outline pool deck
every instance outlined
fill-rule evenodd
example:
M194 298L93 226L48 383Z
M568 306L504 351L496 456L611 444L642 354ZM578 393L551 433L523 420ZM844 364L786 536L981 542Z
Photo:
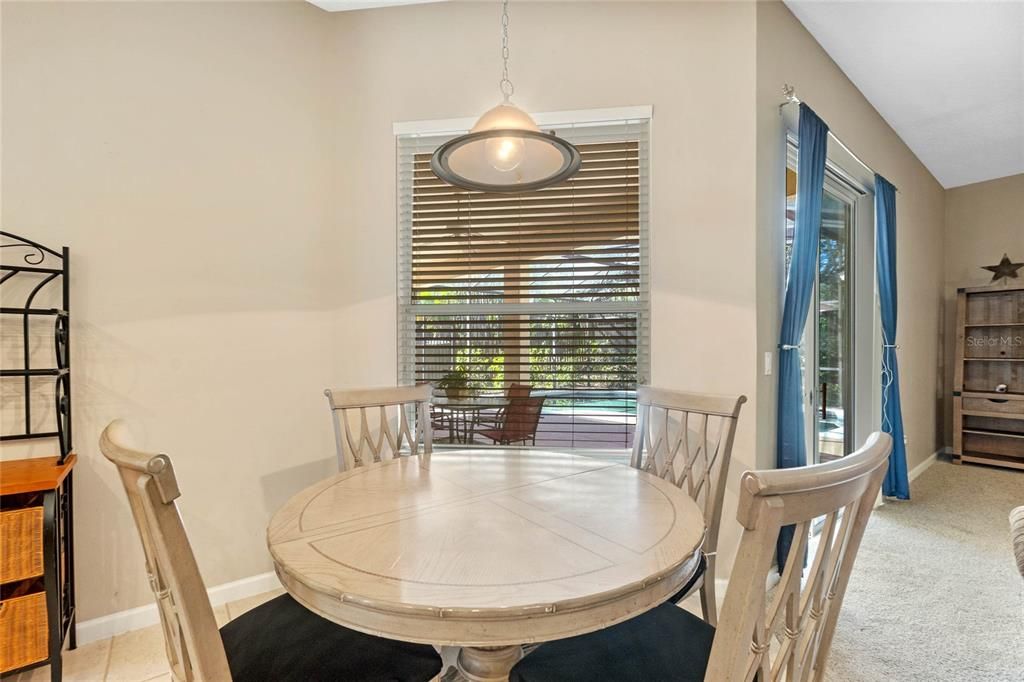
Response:
M632 436L635 417L631 415L610 413L606 416L577 417L570 421L565 413L545 411L537 428L536 447L560 448L627 449L632 448ZM435 429L433 437L438 444L447 444L449 436L448 429ZM474 443L492 445L492 441L475 434Z

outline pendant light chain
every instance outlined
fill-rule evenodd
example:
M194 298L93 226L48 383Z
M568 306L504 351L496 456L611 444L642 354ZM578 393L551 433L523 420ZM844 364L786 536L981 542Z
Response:
M499 84L505 103L509 102L514 91L514 87L509 78L509 14L508 12L509 0L503 0L502 9L501 25L502 29L502 55L503 65L502 78Z
M499 86L504 101L484 113L469 132L452 138L437 147L431 156L430 167L436 177L453 186L475 191L520 194L554 185L574 175L580 168L582 161L578 148L552 131L542 131L531 116L510 102L515 89L509 77L509 0L501 0L501 48L502 68Z

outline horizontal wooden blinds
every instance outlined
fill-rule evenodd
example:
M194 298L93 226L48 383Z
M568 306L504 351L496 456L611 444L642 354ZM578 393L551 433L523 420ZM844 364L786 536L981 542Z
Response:
M649 338L647 280L647 122L634 121L557 131L579 147L582 167L575 177L550 188L512 195L460 190L438 179L429 168L430 155L445 137L399 137L399 325L400 375L404 382L437 382L454 369L466 372L475 395L502 396L513 383L531 385L531 396L546 398L537 432L539 446L629 446L635 409L634 391L647 374Z
M412 295L417 301L488 302L559 299L564 300L625 300L639 295L639 176L638 142L632 141L581 143L582 166L577 176L554 187L513 196L466 191L454 188L437 178L429 168L429 153L415 154L414 165L411 250L412 256Z

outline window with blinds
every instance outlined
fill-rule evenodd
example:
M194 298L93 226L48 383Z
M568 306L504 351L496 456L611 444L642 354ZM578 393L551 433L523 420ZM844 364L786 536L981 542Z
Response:
M635 387L647 380L649 364L649 311L647 249L648 177L648 123L647 119L555 128L581 150L582 164L579 174L555 187L513 195L459 190L437 178L428 166L431 153L452 135L400 135L398 139L399 235L399 374L403 383L440 382L446 377L467 380L467 391L450 390L435 409L436 440L488 444L506 442L550 447L629 448L635 419ZM539 420L520 417L523 399L541 408Z

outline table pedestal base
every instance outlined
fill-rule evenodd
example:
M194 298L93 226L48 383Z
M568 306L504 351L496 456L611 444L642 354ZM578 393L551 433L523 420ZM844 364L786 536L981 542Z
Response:
M522 658L522 646L515 645L500 647L463 647L458 654L457 665L459 671L465 679L471 682L504 682L508 680L508 675L513 666Z

